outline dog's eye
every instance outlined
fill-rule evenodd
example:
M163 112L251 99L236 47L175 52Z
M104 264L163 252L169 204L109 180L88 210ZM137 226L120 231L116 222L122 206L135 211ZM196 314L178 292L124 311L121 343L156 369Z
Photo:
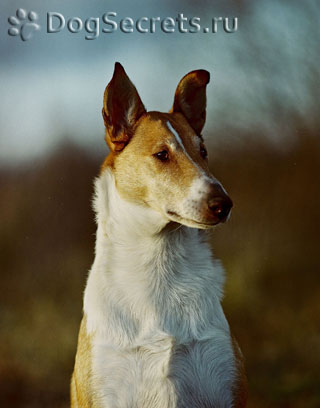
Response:
M201 156L205 159L206 157L207 159L208 153L204 145L201 145L200 148L200 152Z
M164 151L161 151L155 154L154 156L161 161L164 162L168 161L169 157L169 154L167 150L162 150Z

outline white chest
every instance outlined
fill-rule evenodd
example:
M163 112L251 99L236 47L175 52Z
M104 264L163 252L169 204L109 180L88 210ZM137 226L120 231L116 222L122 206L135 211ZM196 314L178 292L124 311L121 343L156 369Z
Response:
M212 260L210 248L197 230L183 227L175 231L158 232L159 216L134 207L118 199L107 200L105 191L101 190L97 197L98 221L96 256L87 284L84 301L84 309L87 319L87 330L92 339L92 380L98 407L113 408L232 408L232 386L235 375L235 361L228 324L221 307L222 287L224 279L222 269L218 262ZM117 213L118 207L122 207L121 216ZM105 202L109 202L109 211L104 206Z
M229 333L220 329L213 329L208 333L206 338L184 344L178 344L173 337L160 334L150 338L149 342L133 348L116 348L96 341L93 350L93 369L98 400L102 407L109 408L198 408L211 407L228 408L232 406L232 396L231 391L234 378L235 365Z

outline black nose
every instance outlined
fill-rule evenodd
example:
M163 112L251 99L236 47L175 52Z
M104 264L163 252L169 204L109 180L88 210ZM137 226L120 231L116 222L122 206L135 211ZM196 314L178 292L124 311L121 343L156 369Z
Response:
M233 205L232 201L225 192L220 189L219 193L215 192L215 194L210 197L208 201L208 206L213 215L220 221L225 221L228 216Z

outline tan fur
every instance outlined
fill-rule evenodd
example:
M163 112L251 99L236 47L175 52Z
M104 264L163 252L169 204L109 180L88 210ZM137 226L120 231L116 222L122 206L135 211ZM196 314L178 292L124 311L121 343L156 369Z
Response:
M81 323L78 339L78 345L74 370L71 381L71 408L83 408L92 406L92 375L91 366L92 362L91 347L92 337L87 335L86 324L86 316L84 316Z
M159 197L154 197L154 190L152 199L156 200L160 200L163 194L170 194L173 188L176 195L180 193L175 190L181 190L181 198L196 176L194 167L182 152L177 149L172 151L172 158L169 163L164 164L154 159L152 155L164 149L174 142L174 137L168 129L166 122L170 118L173 124L180 130L181 137L194 133L183 117L178 114L163 114L155 112L151 112L142 118L136 129L135 134L126 149L114 159L114 172L118 185L118 191L123 197L132 201L149 201L148 192L143 186L148 185L147 178L157 177L160 185L159 177L166 181L166 185L167 191L159 190ZM197 151L197 162L201 159L200 155ZM176 180L179 177L180 182L178 187ZM196 156L192 150L191 155ZM202 160L204 166L206 161Z
M236 378L236 382L234 388L234 408L242 408L246 407L248 396L248 386L244 363L244 359L238 344L234 336L232 334L232 345L236 362L236 367L237 371Z
M165 197L174 205L177 201L181 202L193 181L199 177L199 169L210 176L207 160L201 157L199 146L202 139L200 134L205 121L206 105L206 86L209 81L209 72L202 70L193 71L183 77L176 89L173 106L169 113L147 112L135 87L120 64L116 62L114 74L104 93L104 104L102 113L106 129L105 138L111 152L101 168L111 167L115 177L118 192L123 198L132 202L149 206L161 213L164 207L163 198ZM152 156L162 150L170 151L170 163L163 164ZM202 210L201 219L205 222L210 222L212 215L205 204ZM168 127L168 121L179 136L189 157L185 153ZM194 143L197 138L200 143ZM198 168L193 165L197 163Z
M168 121L180 136L187 153L203 172L209 174L208 161L201 157L199 146L203 143L181 113L169 113L149 112L140 118L136 126L134 134L127 146L120 152L111 151L102 168L111 167L114 174L118 191L123 198L132 202L147 205L161 212L161 206L164 199L173 203L183 200L187 191L194 179L198 177L198 171L177 143L174 136L168 128ZM152 156L163 149L170 150L170 163L161 163ZM205 220L210 220L211 215L207 208L204 204L201 217ZM197 138L198 142L194 143Z

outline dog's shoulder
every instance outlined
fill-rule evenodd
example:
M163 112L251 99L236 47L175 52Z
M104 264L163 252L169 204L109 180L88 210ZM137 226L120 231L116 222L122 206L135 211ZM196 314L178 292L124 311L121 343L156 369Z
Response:
M245 408L248 397L248 383L246 374L245 370L244 359L240 348L233 334L231 333L232 344L234 356L235 357L236 375L235 382L233 387L234 401L234 408Z
M92 336L87 333L87 322L86 315L84 315L81 322L78 340L78 345L75 362L74 370L71 381L71 408L82 407L88 407L92 406L91 396L92 364Z

